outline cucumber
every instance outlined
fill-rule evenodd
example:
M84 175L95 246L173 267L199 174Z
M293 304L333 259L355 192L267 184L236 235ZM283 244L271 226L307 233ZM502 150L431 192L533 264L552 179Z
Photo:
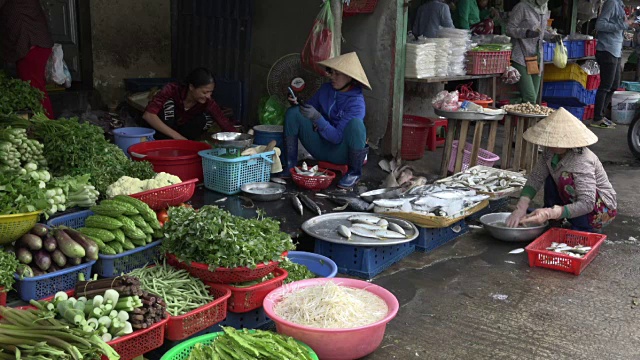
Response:
M114 230L111 231L100 228L83 227L76 230L88 236L94 240L98 239L104 242L109 242L115 239Z
M153 238L151 234L147 234L146 243L148 244L152 242L153 242Z
M133 239L146 239L146 235L142 230L137 228L135 226L133 231L131 231L127 229L123 229L124 234L125 232L126 237Z
M120 229L116 229L112 231L112 233L115 237L115 240L122 244L125 242L125 236L124 232Z
M102 228L100 229L113 230L119 228L123 226L122 222L118 220L123 217L122 215L115 218L110 217L101 215L93 215L88 217L85 221L85 226L87 227Z
M128 238L126 239L132 242L132 243L138 247L141 247L146 245L146 239L136 239Z
M117 254L124 252L124 248L123 248L122 244L121 244L117 242L113 242L109 244L114 249Z
M136 245L133 244L131 240L125 239L125 241L122 245L125 251L126 250L131 250L136 248Z
M106 244L100 249L100 253L106 255L115 255L117 254L114 248L109 245Z
M160 229L155 229L153 234L152 235L153 238L155 239L159 239L164 237L164 232Z
M122 202L127 203L135 207L138 211L141 216L149 223L154 222L152 221L157 221L157 217L155 212L145 203L138 199L129 196L123 195L117 195L113 200Z
M120 201L112 200L105 200L100 203L100 205L112 206L116 208L122 209L122 214L129 216L139 214L139 210L134 206L128 203Z
M129 217L122 215L116 218L122 225L122 229L125 233L126 235L127 231L131 232L135 231L136 226L134 221L129 218Z

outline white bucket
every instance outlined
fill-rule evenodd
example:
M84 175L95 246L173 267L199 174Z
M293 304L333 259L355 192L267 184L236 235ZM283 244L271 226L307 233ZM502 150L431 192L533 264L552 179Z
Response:
M615 91L612 97L612 104L611 111L612 121L618 124L630 124L634 118L636 110L638 107L638 101L640 101L640 93L631 91Z

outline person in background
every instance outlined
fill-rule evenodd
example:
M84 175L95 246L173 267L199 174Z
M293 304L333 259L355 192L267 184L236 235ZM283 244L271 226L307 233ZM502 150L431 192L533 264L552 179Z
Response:
M542 224L548 221L567 219L575 231L598 232L617 216L617 203L616 194L599 159L588 147L598 141L597 136L592 132L578 119L562 107L551 115L538 123L524 133L525 141L545 147L541 161L537 162L522 191L516 208L507 219L507 226L515 227L521 224ZM542 187L544 191L544 207L533 211L530 215L526 215L530 202Z
M366 129L364 124L365 104L362 88L372 89L356 53L352 52L317 63L326 67L331 82L323 84L317 92L304 104L290 96L289 101L296 105L286 111L284 126L287 164L285 174L289 173L290 169L298 164L298 140L308 150L315 160L348 165L348 172L339 180L338 187L345 189L352 189L361 178L363 164L369 149L366 143Z
M510 14L505 34L511 37L512 47L512 66L517 69L521 76L518 86L520 91L523 103L528 102L532 104L537 103L540 89L540 76L539 71L528 71L526 61L527 57L539 70L540 58L540 53L542 49L542 40L556 42L561 40L561 36L552 34L546 31L548 17L547 0L521 0L513 9ZM537 56L537 60L532 58Z
M484 35L491 34L493 30L493 22L492 17L497 17L499 13L494 9L488 8L489 0L460 0L457 4L454 19L455 28L472 30L473 33L479 35Z
M218 105L211 97L215 87L214 78L210 71L204 68L197 68L188 75L183 84L175 83L170 83L164 86L162 90L156 94L146 107L143 118L146 122L161 134L159 138L167 138L179 140L198 140L211 131L214 121L224 132L236 132L233 122L228 119Z
M621 78L621 65L622 46L624 38L623 32L633 24L634 19L627 19L622 0L606 0L603 4L600 14L596 21L595 29L597 32L596 60L600 68L601 82L596 95L594 119L591 126L601 128L611 128L615 126L610 120L604 117L604 111L609 106L614 91L619 87Z
M444 28L452 28L454 27L449 6L440 0L429 0L419 7L413 25L412 32L415 37L423 36L427 38L436 38L441 27Z
M636 82L640 81L640 63L639 59L640 55L640 28L636 28L634 33L633 46L633 56L634 54L636 59L635 70L635 80Z
M46 89L46 65L51 54L54 43L48 27L47 21L39 0L0 0L0 37L2 45L2 53L6 62L15 62L18 75L23 81L28 81L32 87L39 90L44 94L41 102L46 115L49 119L54 117L51 102Z

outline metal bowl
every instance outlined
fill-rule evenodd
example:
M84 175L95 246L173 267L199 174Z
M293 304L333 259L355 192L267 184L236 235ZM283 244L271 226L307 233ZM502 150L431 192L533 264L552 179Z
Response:
M510 228L505 225L496 225L496 223L505 223L510 213L492 213L481 216L480 221L486 230L496 239L509 242L528 242L532 241L544 233L548 226L548 221L544 224L531 227Z
M223 148L239 148L244 150L253 144L254 137L252 135L240 133L228 132L219 132L221 133L216 133L211 136L214 147Z
M364 200L368 202L372 202L379 199L387 199L398 198L402 194L404 190L400 187L394 187L390 188L384 188L373 190L360 194L360 197Z
M246 184L241 186L241 191L244 192L247 196L253 200L260 201L274 201L280 199L284 193L287 188L283 185L271 182L257 182Z

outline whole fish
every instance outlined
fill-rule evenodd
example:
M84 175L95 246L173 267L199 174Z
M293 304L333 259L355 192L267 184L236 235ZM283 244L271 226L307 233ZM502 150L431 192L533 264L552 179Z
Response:
M373 233L378 237L380 238L395 239L399 239L406 238L406 236L397 232L388 230L378 230Z
M358 227L350 227L352 228L348 228L352 234L367 238L375 238L379 239L379 236L376 235L376 233L366 229Z
M389 224L389 223L386 219L382 219L376 224L379 226L383 228L387 228Z
M299 197L303 204L319 215L322 215L322 212L320 208L317 203L316 203L307 196L304 194L300 194Z
M344 196L337 196L322 194L319 193L315 195L322 198L325 198L334 203L342 206L334 209L335 211L344 210L348 207L356 211L369 211L373 209L374 205L363 200L359 198L350 197Z
M381 218L374 216L362 214L360 215L354 215L349 217L348 220L353 223L361 223L373 225L377 225Z
M389 222L387 229L388 230L393 231L399 233L403 235L406 235L406 233L404 229L400 226L397 224L393 222Z
M385 228L378 225L374 225L363 223L354 223L353 222L352 227L357 227L372 231L385 230Z
M337 229L337 232L342 236L348 239L349 241L351 238L351 231L347 227L343 225L339 225Z
M294 208L299 212L302 217L303 214L303 207L301 202L300 201L300 200L296 194L293 194L291 197Z

